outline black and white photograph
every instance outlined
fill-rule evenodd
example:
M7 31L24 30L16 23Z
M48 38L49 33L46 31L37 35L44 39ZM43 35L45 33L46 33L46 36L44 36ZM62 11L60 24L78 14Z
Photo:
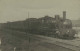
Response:
M0 0L0 51L80 51L80 0Z

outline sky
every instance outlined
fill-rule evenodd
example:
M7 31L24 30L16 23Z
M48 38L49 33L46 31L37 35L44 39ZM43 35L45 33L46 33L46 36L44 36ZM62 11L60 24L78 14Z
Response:
M65 11L66 11L67 15L66 14L67 19L75 20L80 19L80 0L0 0L0 23L4 23L10 21L11 22L15 21L24 20L28 18L28 12L29 14L29 18L33 18L31 17L35 18L39 18L42 17L46 15L48 15L52 17L54 17L54 15L59 14L62 18L62 12Z

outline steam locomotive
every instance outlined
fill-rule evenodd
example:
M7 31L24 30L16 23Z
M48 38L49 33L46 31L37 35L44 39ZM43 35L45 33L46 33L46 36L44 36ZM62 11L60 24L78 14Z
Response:
M67 19L66 18L66 11L63 11L63 17L62 19L59 15L55 15L55 18L48 16L47 16L40 18L36 19L38 18L29 18L24 21L8 22L5 26L5 28L15 30L22 31L33 34L37 34L47 36L57 37L62 38L73 38L75 36L76 32L73 28L72 30L72 24L71 20Z

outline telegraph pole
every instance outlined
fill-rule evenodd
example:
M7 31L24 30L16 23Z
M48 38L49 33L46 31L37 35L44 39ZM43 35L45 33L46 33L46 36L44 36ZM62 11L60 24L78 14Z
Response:
M29 11L28 13L28 19L29 17Z
M30 51L30 34L28 33L27 32L28 36L29 43L28 47L28 51ZM29 20L28 23L28 30L30 28L29 25ZM29 11L28 13L28 20L29 18Z

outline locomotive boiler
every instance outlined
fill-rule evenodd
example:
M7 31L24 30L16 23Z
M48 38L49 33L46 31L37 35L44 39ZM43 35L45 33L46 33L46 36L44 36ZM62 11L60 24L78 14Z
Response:
M47 16L40 18L36 19L38 18L29 18L24 21L11 22L6 24L5 27L5 28L19 31L22 31L33 34L38 34L36 35L40 34L39 35L49 36L63 38L73 38L75 36L76 32L73 28L72 30L72 23L70 19L66 19L66 11L63 11L63 18L61 18L58 14L57 16L56 14L54 18L49 16Z

